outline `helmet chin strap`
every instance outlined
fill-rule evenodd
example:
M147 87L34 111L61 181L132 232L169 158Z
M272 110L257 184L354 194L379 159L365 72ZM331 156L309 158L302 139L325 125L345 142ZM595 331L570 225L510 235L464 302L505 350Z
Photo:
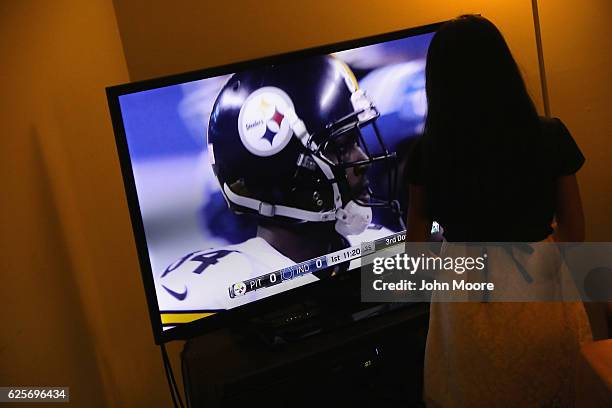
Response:
M372 220L372 208L361 206L351 200L342 208L336 209L336 219L335 228L337 232L344 236L349 235L355 235L363 233Z
M235 193L224 183L224 195L228 201L241 206L255 210L261 215L272 217L277 215L304 221L317 222L326 222L335 221L335 230L343 236L360 234L365 231L367 227L372 221L372 211L370 207L365 207L358 204L352 200L342 207L326 212L314 212L286 206L269 204L255 199L241 196Z

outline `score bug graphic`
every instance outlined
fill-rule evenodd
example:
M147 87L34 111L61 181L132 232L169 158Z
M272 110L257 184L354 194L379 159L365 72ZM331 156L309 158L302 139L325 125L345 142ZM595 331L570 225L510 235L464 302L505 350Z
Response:
M323 256L310 260L267 274L241 282L235 283L229 287L229 294L230 298L235 298L257 290L277 285L283 282L301 277L325 269L330 265L326 256Z

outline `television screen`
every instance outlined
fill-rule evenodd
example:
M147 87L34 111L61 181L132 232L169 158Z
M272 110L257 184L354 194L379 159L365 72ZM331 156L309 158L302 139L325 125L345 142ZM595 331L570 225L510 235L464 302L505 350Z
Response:
M366 39L224 67L109 88L108 94L147 296L157 342L176 327L223 314L256 301L343 274L358 272L361 244L385 238L403 230L402 212L405 206L404 190L398 187L410 144L422 131L426 109L424 68L427 50L435 25Z

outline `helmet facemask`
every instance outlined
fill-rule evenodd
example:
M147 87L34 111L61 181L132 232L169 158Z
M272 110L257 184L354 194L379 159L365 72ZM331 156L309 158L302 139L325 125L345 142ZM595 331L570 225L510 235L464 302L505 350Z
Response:
M362 233L371 221L373 208L389 208L401 219L398 202L395 198L396 190L397 165L395 153L388 150L375 122L380 113L361 91L356 91L357 96L368 103L360 108L321 129L310 136L306 144L311 150L314 156L331 168L339 187L342 205L338 210L336 229L345 235ZM376 193L369 184L367 174L373 166L378 166L378 170L384 173L386 183ZM373 140L368 141L360 129L372 125ZM381 195L380 190L386 190Z

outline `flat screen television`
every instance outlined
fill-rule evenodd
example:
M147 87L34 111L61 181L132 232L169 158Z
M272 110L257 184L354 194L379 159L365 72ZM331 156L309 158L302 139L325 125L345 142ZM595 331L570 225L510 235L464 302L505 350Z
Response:
M343 277L359 275L361 244L386 238L404 230L401 218L405 200L401 174L410 144L422 131L426 109L424 68L428 44L440 23L291 53L150 80L109 87L107 93L155 341L159 343L189 336L231 323L233 319L291 303L295 293L314 290Z

